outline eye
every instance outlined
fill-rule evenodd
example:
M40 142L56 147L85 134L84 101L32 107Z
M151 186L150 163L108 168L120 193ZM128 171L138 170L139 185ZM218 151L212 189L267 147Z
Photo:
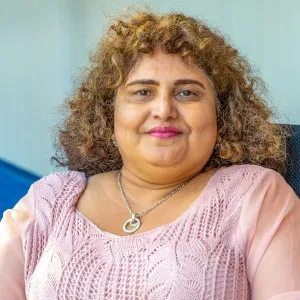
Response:
M189 88L187 90L186 86L185 88L179 89L176 91L175 92L175 96L177 100L177 101L184 102L197 102L200 100L201 96L201 92L194 88L193 89Z
M180 94L178 95L186 97L188 96L195 95L194 93L188 90L184 90L178 93Z
M135 93L135 94L139 96L149 96L150 95L150 91L146 90L140 90Z
M177 93L176 96L180 98L187 99L191 99L191 100L198 97L198 93L197 92L193 92L190 90L185 90L187 89L183 90L182 90Z

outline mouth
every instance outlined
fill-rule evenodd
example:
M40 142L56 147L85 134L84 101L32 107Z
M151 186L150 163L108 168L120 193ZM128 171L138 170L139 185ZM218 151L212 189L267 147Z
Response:
M169 126L163 127L165 126L159 126L151 129L148 133L150 135L157 138L164 139L171 138L180 135L182 132L178 129L175 127Z

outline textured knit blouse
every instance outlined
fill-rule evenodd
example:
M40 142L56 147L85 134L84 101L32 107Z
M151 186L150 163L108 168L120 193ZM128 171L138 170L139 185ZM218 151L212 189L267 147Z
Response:
M27 195L18 202L14 209L6 211L1 222L0 259L0 299L11 300L82 299L120 299L177 300L220 299L238 300L251 299L293 300L300 299L300 201L290 187L279 174L269 169L251 165L222 167L211 178L201 193L184 213L171 223L142 233L129 236L119 236L100 229L76 209L76 204L86 185L87 181L83 173L73 171L53 173L41 179L32 185Z

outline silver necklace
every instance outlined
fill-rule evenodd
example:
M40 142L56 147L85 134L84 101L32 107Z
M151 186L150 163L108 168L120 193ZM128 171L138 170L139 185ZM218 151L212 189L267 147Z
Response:
M140 218L145 214L153 209L165 201L182 188L191 180L189 179L173 190L159 201L152 207L147 209L140 213L134 213L130 208L126 198L125 193L121 184L121 169L118 175L118 186L121 193L122 198L125 203L125 204L131 215L131 218L126 221L123 226L123 231L127 233L131 233L135 232L140 226L141 224ZM131 227L131 229L127 229L128 223Z

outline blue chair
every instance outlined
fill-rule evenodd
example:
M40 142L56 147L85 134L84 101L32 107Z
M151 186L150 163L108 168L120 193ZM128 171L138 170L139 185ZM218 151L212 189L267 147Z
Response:
M40 178L40 177L15 166L7 162L0 160L0 221L4 211L9 208L13 208L13 207L18 201L21 198L26 194L31 184Z
M287 144L287 151L288 155L287 160L287 173L286 171L285 177L286 181L292 186L295 192L298 196L300 199L300 125L292 125L291 128L291 135L288 139Z

